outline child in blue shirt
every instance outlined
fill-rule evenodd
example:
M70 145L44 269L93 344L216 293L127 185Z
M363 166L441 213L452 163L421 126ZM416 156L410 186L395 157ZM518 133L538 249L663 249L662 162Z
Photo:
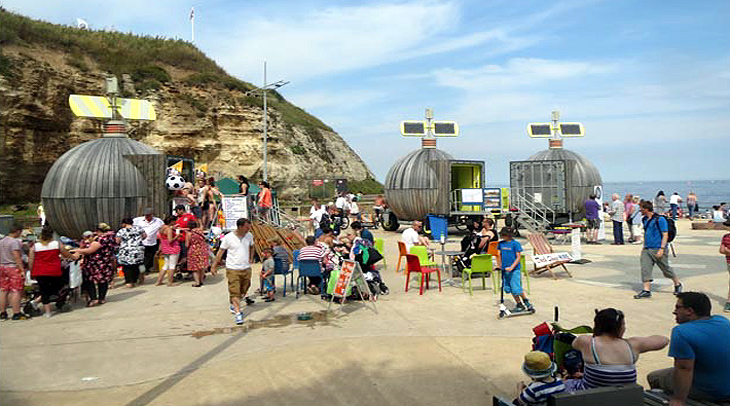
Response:
M529 301L524 292L521 285L521 264L520 262L523 249L518 241L512 239L511 231L506 227L501 229L499 234L502 240L498 243L498 249L500 254L497 260L497 267L503 270L503 288L506 293L512 294L514 299L517 304L515 310L517 312L528 310L535 310Z

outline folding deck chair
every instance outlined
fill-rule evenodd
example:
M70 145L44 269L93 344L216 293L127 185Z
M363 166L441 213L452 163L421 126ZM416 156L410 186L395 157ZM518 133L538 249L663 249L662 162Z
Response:
M532 247L535 254L540 255L550 254L554 252L552 247L543 234L535 233L527 235L527 238ZM529 273L538 275L548 270L553 279L557 279L552 269L556 267L561 266L570 277L573 277L565 265L566 261L559 261L540 267L535 264L535 268Z

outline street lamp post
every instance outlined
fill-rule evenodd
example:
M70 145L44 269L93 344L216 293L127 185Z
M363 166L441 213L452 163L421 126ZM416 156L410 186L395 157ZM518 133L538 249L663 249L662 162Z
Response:
M263 86L259 88L255 88L247 92L246 95L247 95L260 90L263 94L263 181L267 181L267 128L268 124L267 103L267 90L275 90L291 82L288 81L280 80L276 82L267 83L267 68L266 61L264 61L264 69Z

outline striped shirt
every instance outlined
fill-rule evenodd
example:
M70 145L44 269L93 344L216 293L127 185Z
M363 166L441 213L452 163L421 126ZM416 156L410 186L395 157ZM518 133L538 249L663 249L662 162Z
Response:
M635 366L636 358L629 343L625 341L627 348L631 355L632 363L623 365L606 365L601 363L595 348L595 338L591 339L591 350L596 364L585 363L584 368L584 376L577 384L575 389L579 390L610 386L618 386L637 382L637 371Z
M561 379L557 378L552 382L545 382L538 380L531 383L520 393L519 398L520 404L532 406L546 406L549 396L564 392L565 392L566 388L564 383Z
M316 260L321 262L325 254L325 252L323 248L317 245L312 245L310 246L306 246L300 249L298 259L299 261L306 260Z

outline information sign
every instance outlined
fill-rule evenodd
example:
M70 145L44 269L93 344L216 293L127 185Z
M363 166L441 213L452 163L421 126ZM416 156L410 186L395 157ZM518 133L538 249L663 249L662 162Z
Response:
M240 218L248 218L248 209L247 196L224 196L222 199L222 207L225 220L225 223L222 228L227 231L236 229L236 221Z
M573 260L572 256L566 252L562 252L558 253L555 253L539 255L533 255L532 258L537 268L540 268L558 262L569 262Z

